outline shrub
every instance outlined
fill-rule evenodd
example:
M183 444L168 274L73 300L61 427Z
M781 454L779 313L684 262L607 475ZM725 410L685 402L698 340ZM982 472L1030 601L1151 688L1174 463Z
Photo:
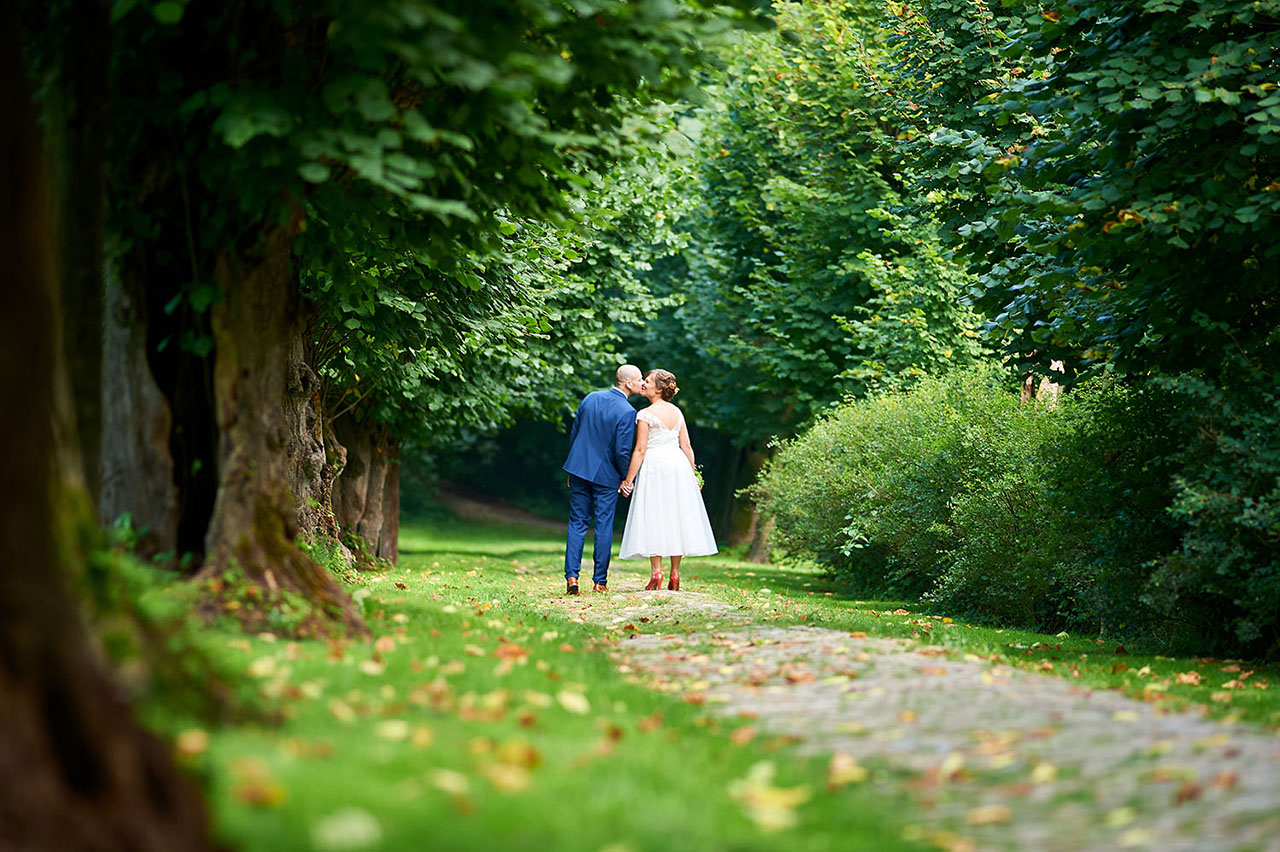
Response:
M1153 573L1174 582L1166 568L1188 528L1186 519L1170 511L1181 454L1194 437L1180 398L1166 387L1097 380L1061 397L1057 405L1022 405L1007 374L988 366L850 403L795 440L783 445L755 491L765 512L774 518L781 546L816 559L859 593L920 595L953 613L1006 624L1054 630L1081 628L1167 646L1188 639L1189 612L1152 594Z
M1207 650L1214 653L1280 657L1280 399L1268 389L1276 387L1274 379L1256 381L1257 390L1248 396L1238 392L1230 395L1207 381L1182 376L1166 383L1184 402L1183 429L1194 436L1180 455L1171 514L1188 527L1178 547L1159 567L1146 591L1146 601L1183 619L1203 633Z

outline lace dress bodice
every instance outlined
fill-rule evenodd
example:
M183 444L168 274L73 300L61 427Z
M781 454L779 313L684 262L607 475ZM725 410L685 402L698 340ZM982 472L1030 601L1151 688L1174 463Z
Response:
M679 448L679 434L684 425L683 416L681 412L674 428L668 429L657 415L643 409L637 415L637 422L642 421L650 425L646 447L648 449L663 447Z

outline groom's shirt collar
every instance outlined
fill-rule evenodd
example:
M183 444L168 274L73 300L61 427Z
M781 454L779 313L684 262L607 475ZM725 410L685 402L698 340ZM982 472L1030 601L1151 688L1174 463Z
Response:
M627 394L625 393L619 388L616 386L610 389L617 392L625 398L627 398Z

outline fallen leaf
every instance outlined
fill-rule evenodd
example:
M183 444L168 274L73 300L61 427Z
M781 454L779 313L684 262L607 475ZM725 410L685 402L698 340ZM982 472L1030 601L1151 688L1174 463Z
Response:
M381 825L375 816L363 808L348 807L339 810L319 820L312 828L311 836L312 847L320 852L354 852L358 850L377 848L382 844L383 836Z
M396 643L394 638L390 636L381 636L375 643L375 650L380 653L390 653L396 649Z
M756 731L754 727L748 726L744 726L734 730L729 737L730 741L736 745L743 745L751 741L756 736Z
M375 730L376 735L380 738L395 741L401 741L406 739L410 736L411 730L409 723L403 720L397 719L382 720L376 725Z
M521 739L513 739L505 741L497 747L494 753L499 762L510 765L520 766L526 769L535 769L542 763L542 756L538 749L525 740Z
M836 751L832 755L827 774L827 782L828 790L833 792L846 785L865 781L868 776L867 770L859 764L853 757L842 751Z
M1210 699L1215 702L1224 703L1232 701L1232 694L1229 692L1215 692L1211 694Z
M580 692L568 690L561 690L556 696L557 700L563 708L572 713L579 715L585 715L590 712L590 704L585 695Z
M983 825L1004 824L1009 822L1012 816L1011 810L1008 806L999 804L981 806L970 811L965 820L970 825Z
M1194 671L1179 673L1175 674L1175 682L1181 685L1199 685L1203 679L1201 673Z
M521 792L527 789L531 782L531 773L524 767L510 764L496 763L482 767L481 772L497 790L508 793Z
M728 788L729 796L739 802L748 816L762 831L773 832L794 826L799 821L794 810L811 797L807 785L787 788L773 786L772 782L776 771L772 762L762 761L752 766L745 778L733 781Z
M1235 690L1245 688L1245 684L1241 681L1236 679L1232 679L1222 684L1222 689Z
M414 728L411 741L414 746L420 748L430 747L434 742L434 732L429 726L423 725L419 725Z
M1032 771L1030 778L1032 782L1038 784L1049 783L1056 779L1058 771L1056 766L1047 762L1041 762L1036 765Z
M428 778L434 786L443 791L458 796L466 794L470 786L469 779L464 775L456 771L447 769L435 769L428 774Z
M645 732L650 732L658 730L662 726L663 718L662 714L655 714L640 719L637 725L638 730Z
M1200 785L1192 781L1185 781L1175 793L1173 799L1173 803L1177 806L1201 797L1203 790Z
M201 755L207 750L209 743L209 734L202 729L187 729L180 733L175 740L174 749L179 758L189 760Z
M1214 788L1222 790L1230 790L1234 788L1238 781L1238 773L1234 770L1225 770L1212 778L1210 783Z
M269 779L245 781L237 785L233 790L233 797L238 801L251 806L266 808L275 808L281 806L285 800L285 791L279 784Z
M898 722L907 724L917 722L919 718L918 712L912 710L904 709L898 713L896 718Z

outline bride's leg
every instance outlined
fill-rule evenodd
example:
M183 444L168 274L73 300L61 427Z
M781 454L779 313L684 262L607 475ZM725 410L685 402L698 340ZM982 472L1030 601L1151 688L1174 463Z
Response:
M660 587L662 578L661 563L661 556L650 556L651 578L646 586L646 590L655 590Z

